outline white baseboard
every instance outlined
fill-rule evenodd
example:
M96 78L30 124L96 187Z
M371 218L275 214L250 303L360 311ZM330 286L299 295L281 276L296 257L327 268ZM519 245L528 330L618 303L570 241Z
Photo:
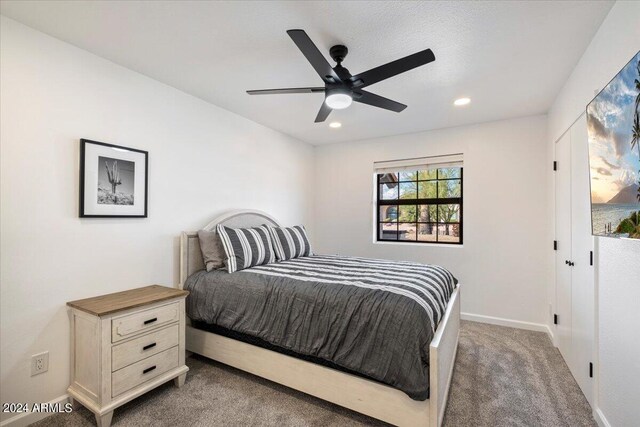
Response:
M14 416L1 422L0 427L25 427L31 424L46 418L49 416L53 415L57 412L27 412L25 413L21 413ZM47 404L52 405L59 404L63 405L69 401L69 396L66 394L47 402Z
M602 412L599 408L595 408L593 412L593 414L594 418L599 426L600 427L611 427L611 425L606 418Z
M555 339L555 335L552 328L548 325L545 325L546 329L546 331L554 347L557 347L557 344Z
M552 342L554 338L553 333L548 325L536 323L522 321L489 316L467 313L461 313L461 319L477 322L502 326L547 333Z

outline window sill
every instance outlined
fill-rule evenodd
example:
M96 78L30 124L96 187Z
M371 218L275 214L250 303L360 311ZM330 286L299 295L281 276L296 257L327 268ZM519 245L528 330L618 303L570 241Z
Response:
M444 248L442 247L451 248L464 248L464 244L454 244L432 243L426 243L408 242L386 241L374 241L373 244L376 245L383 245L406 246L415 246L428 248L433 247Z

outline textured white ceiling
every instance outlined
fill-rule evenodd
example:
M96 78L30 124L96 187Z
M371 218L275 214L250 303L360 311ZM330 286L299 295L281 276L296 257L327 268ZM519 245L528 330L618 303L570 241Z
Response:
M611 7L612 1L541 2L537 1L503 2L306 2L74 1L1 1L1 13L25 24L272 128L309 142L318 144L392 135L542 113L546 112ZM347 44L350 53L343 64L354 74L430 47L437 57L435 62L372 86L367 90L409 105L403 113L395 113L360 104L333 113L325 124L315 124L314 119L323 99L323 94L248 96L244 90L251 89L322 85L320 79L284 31L294 28L304 28L329 60L328 49L335 44ZM452 106L453 100L462 96L470 97L473 103L463 108ZM337 119L343 123L342 129L330 129L327 123Z

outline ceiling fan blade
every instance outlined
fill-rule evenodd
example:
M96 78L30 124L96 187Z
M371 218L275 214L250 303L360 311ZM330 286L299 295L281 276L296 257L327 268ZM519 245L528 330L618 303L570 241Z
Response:
M340 79L323 55L309 37L304 30L296 29L288 30L287 33L298 47L322 79L324 81L328 83L341 83Z
M363 88L378 82L434 61L435 57L430 48L372 69L359 74L355 75L350 78L354 88Z
M407 105L400 103L378 95L362 90L358 90L358 92L354 94L353 101L377 107L396 112L400 112L404 110L407 106Z
M319 111L316 117L315 122L316 123L324 122L327 118L328 117L332 110L325 102L323 102Z
M316 93L325 92L325 87L307 87L305 88L290 88L274 89L252 90L247 90L246 92L251 95L261 95L284 94L291 94L312 93Z

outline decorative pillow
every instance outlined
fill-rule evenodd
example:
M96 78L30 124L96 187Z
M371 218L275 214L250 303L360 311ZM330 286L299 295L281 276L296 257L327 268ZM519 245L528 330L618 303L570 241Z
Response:
M225 251L226 255L226 263L229 274L238 271L254 266L271 263L275 261L275 256L268 229L264 226L249 228L239 228L235 229L218 224L217 231Z
M277 258L282 261L304 256L308 256L313 255L310 243L303 225L299 225L290 228L284 227L275 227L269 226L269 230L273 241L273 245Z
M205 266L207 271L210 271L224 267L224 261L226 260L226 256L220 237L216 231L199 230L198 233L199 242Z

